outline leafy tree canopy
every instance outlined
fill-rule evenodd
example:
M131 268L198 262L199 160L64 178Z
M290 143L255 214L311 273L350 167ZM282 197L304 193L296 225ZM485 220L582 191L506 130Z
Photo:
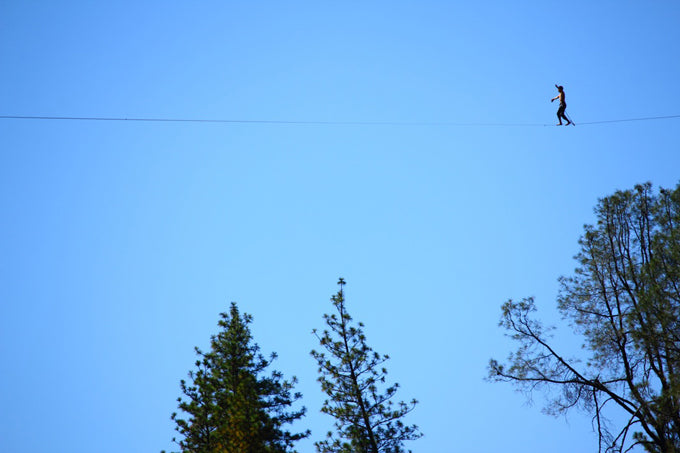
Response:
M650 452L663 453L680 452L680 184L673 190L661 189L656 195L648 182L626 191L620 191L600 200L595 209L597 224L585 226L585 231L579 242L581 250L576 257L578 264L573 276L561 278L558 309L577 335L581 336L588 359L585 364L567 357L557 350L546 327L534 317L535 305L532 297L503 304L500 324L517 343L518 347L504 364L492 359L489 366L489 378L493 381L510 381L526 391L555 388L561 390L548 406L551 413L562 413L572 408L579 408L590 412L599 438L599 451L624 452L640 445ZM607 417L614 412L625 415L623 423L613 422L623 417Z

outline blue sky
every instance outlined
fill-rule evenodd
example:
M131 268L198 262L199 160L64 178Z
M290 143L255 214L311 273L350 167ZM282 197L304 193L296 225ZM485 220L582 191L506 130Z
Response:
M541 415L543 398L535 394L533 407L509 386L484 382L489 357L503 358L513 348L497 326L502 301L534 295L543 316L554 323L558 276L572 272L578 239L598 198L645 181L675 187L680 177L679 119L555 127L554 83L565 85L569 114L578 123L680 114L680 5L676 2L400 2L53 2L0 0L0 115L303 121L324 121L332 124L176 123L0 119L0 435L5 452L149 452L170 449L179 382L193 366L193 346L206 346L230 300L254 316L253 333L264 352L278 351L277 369L297 377L309 414L296 428L313 430L312 438L297 447L307 453L333 423L318 411L323 401L310 352L340 275L345 278L349 311L365 325L369 344L390 356L389 375L401 384L400 398L421 400L410 419L426 436L409 446L420 452L595 451L596 441L587 415L573 413L566 419ZM473 126L338 124L344 122L477 123ZM580 343L565 330L564 347L577 351Z

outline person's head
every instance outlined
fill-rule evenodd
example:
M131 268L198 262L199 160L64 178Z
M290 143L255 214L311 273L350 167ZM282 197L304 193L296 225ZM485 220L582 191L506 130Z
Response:
M560 86L556 85L557 88L559 92L562 92L563 90L563 86Z

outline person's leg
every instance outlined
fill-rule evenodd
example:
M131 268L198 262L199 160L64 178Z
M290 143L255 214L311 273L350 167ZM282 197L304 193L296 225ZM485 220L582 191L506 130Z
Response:
M571 122L568 118L565 113L566 108L566 104L560 106L561 116L563 118L567 121L567 125L571 124ZM560 121L561 123L561 120Z
M559 125L562 125L562 120L566 106L560 105L559 109L558 107L557 115L559 123Z

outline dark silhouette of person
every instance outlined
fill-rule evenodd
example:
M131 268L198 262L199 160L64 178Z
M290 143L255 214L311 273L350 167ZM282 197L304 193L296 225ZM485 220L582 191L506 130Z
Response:
M566 103L564 90L562 86L555 85L558 90L558 95L550 100L552 101L559 99L559 107L557 111L557 115L559 123L556 125L563 125L562 118L566 119L566 125L570 125L571 121L567 117L565 114L566 107Z

